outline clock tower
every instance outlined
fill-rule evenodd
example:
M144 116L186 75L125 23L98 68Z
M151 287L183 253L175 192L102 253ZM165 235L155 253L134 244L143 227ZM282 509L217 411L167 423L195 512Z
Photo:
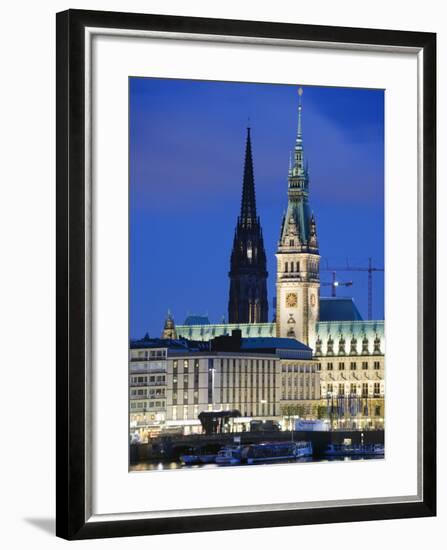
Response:
M302 108L301 97L303 92L301 88L297 91L299 95L298 114L298 128L295 146L290 158L288 177L288 206L283 218L277 252L276 311L276 333L278 337L294 338L308 345L314 343L316 324L319 318L319 265L320 259L315 218L309 207L309 177L308 168L304 161L304 153L302 135Z

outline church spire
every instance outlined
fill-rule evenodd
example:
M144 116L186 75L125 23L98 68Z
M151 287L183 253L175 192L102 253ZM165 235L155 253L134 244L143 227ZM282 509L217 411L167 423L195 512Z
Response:
M247 131L245 154L241 211L237 221L233 242L230 265L230 289L228 307L228 315L229 323L264 323L268 321L267 279L266 258L262 232L260 221L256 211L255 190L250 128L248 126Z
M294 161L292 169L292 176L304 178L301 183L304 189L307 185L306 171L304 161L303 137L302 128L302 101L303 89L300 87L298 90L298 95L299 99L298 106L298 117L297 134L294 151Z
M298 90L299 101L298 108L298 122L297 135L296 144L297 146L301 145L302 147L302 118L301 114L302 110L302 100L301 100L303 92L303 89L300 87Z
M252 152L251 141L251 131L250 127L247 127L247 132L244 169L243 184L241 207L241 212L239 222L242 227L248 228L256 225L257 221L256 202L254 181Z

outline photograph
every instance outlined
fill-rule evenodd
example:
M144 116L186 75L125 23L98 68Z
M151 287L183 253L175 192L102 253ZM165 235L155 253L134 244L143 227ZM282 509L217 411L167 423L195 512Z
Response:
M297 66L292 83L253 83L131 76L128 81L129 211L129 351L128 373L129 471L154 473L163 470L317 462L329 469L334 461L385 460L385 296L384 89L301 85Z
M56 265L56 535L67 540L240 530L436 516L436 33L406 28L382 19L374 29L341 18L331 24L316 13L312 23L295 20L212 17L68 9L56 15ZM376 541L374 534L365 538L366 522L359 533L331 539Z

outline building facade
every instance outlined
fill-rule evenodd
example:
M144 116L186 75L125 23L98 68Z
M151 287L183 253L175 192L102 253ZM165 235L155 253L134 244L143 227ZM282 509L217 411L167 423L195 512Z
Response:
M228 318L230 323L264 323L268 321L267 274L266 257L260 219L257 214L250 129L248 127L246 145L241 210L238 218L234 235L229 274L230 282L228 309Z
M234 420L241 430L250 430L250 420L276 420L281 422L285 415L296 414L298 409L291 410L290 405L299 405L302 416L312 417L313 407L320 397L320 374L310 348L292 339L264 338L239 338L237 346L231 351L217 351L211 341L205 346L189 341L165 341L165 347L160 347L162 340L146 338L131 343L129 376L130 406L130 432L135 441L147 441L163 432L171 430L187 433L201 433L199 414L204 411L240 411L241 417Z
M129 372L129 414L130 432L135 440L145 442L152 437L157 436L165 425L166 417L166 391L167 351L167 347L155 347L161 342L154 342L154 347L146 347L143 342L137 349L130 349ZM149 345L151 341L147 338L142 341Z
M307 403L312 408L307 407L305 415L329 417L332 409L333 424L335 428L354 427L369 429L380 429L384 427L385 404L385 334L383 321L363 321L352 300L339 298L320 298L320 316L327 320L321 320L316 323L314 340L309 343L314 352L312 363L319 373L319 403ZM274 334L276 327L275 323L252 325L190 325L177 327L179 334L205 341L217 336L227 334L235 329L241 330L242 336L248 340L254 340L261 337L269 338ZM282 361L281 379L282 397L283 416L294 409L299 416L303 416L302 403L295 402L295 396L300 397L295 391L296 384L290 380L289 370L284 370L285 365Z
M179 353L173 352L168 359L167 378L166 426L182 426L185 433L200 432L199 414L203 411L238 410L242 416L241 422L249 423L252 418L272 418L280 416L278 402L280 383L280 371L279 360L275 355L214 352L203 352Z
M331 414L334 427L339 428L366 429L384 429L385 393L384 327L383 322L371 321L340 321L334 322L319 323L319 330L315 345L315 357L320 372L321 396Z

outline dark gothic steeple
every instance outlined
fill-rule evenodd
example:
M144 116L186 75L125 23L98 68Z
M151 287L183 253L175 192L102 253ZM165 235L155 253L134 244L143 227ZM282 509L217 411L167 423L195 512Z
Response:
M250 128L247 128L247 134L245 158L241 209L240 220L242 227L249 228L258 222L256 210L256 203L254 181L252 152L251 143Z
M266 268L266 258L260 221L256 211L256 203L253 168L250 128L247 128L247 134L241 209L236 226L231 257L229 307L229 323L253 323L268 322L268 311L267 288L266 283L268 274Z

